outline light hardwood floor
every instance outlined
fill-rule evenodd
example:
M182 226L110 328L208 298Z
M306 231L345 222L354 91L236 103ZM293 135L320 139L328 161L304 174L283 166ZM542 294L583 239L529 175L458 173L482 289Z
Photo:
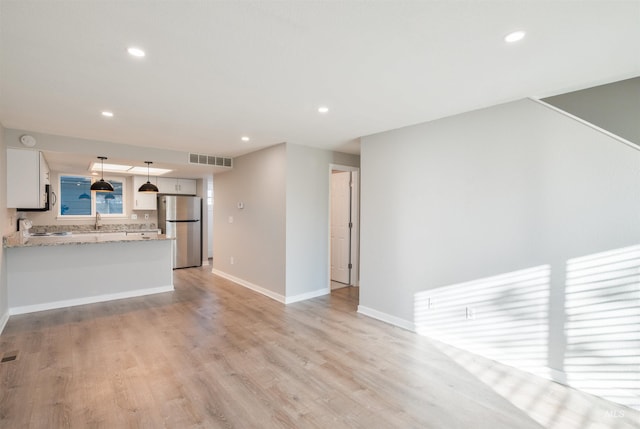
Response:
M485 428L489 429L590 428L627 429L640 427L640 413L456 350L356 313L358 288L342 288L327 296L286 306L211 274L206 267L174 271L176 292L11 317L0 339L0 356L10 356L17 351L17 359L0 364L0 428L8 428L338 428Z

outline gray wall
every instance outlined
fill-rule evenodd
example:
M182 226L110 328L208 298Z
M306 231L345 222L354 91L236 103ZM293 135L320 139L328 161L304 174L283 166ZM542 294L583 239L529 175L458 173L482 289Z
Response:
M286 215L286 144L278 145L235 158L233 170L216 176L214 182L213 269L254 284L282 297L285 297L286 241L285 229ZM243 209L236 208L239 201L245 205ZM230 263L230 257L234 258L235 264ZM229 224L230 215L235 220Z
M546 102L628 140L640 146L640 77L634 78L542 99Z
M15 210L7 210L6 205L6 146L4 138L4 129L0 123L0 173L0 201L0 225L3 237L12 233L16 230L11 224L10 218L15 215ZM5 249L0 246L0 334L8 318L8 292L7 283L6 258Z
M286 280L286 292L288 299L329 290L329 224L330 164L337 164L358 167L359 163L359 156L346 154L291 144L287 144L286 230L286 257L287 261Z
M359 311L418 331L523 368L541 371L546 367L552 377L580 388L594 384L599 365L574 365L586 355L632 380L637 379L639 360L630 356L640 356L640 296L637 273L640 268L640 152L610 137L531 100L524 100L362 138L361 286ZM638 403L637 390L621 388L622 394L636 399L612 398L624 403ZM617 263L626 266L626 274L614 281ZM477 313L474 319L466 319L467 306ZM629 319L622 323L616 314L630 314ZM604 356L612 350L628 357ZM599 383L616 383L603 375ZM608 343L611 336L619 341Z

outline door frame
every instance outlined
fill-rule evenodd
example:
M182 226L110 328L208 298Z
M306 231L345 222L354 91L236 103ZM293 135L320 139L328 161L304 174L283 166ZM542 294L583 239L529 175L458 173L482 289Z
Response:
M328 261L327 265L328 281L328 289L331 290L331 216L332 206L331 201L332 197L331 182L331 176L333 171L337 171L352 172L351 197L351 221L354 225L351 229L351 261L352 265L350 279L350 286L359 286L359 281L360 277L359 273L360 237L360 200L359 196L360 184L360 168L338 164L330 164L327 178L329 186L328 201L328 226L327 230L328 250Z

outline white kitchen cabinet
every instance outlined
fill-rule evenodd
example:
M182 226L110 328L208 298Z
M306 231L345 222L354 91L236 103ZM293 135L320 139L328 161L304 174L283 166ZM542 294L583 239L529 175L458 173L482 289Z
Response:
M48 185L50 185L50 170L42 153L37 150L29 149L7 148L7 207L31 210L47 210L49 206L48 195Z
M147 182L147 176L133 176L134 194L133 210L157 210L157 193L142 192L138 192L138 188ZM149 177L149 181L157 185L157 178L153 177Z
M173 178L165 177L158 177L157 185L160 193L169 194L173 194L196 195L196 180L194 179Z

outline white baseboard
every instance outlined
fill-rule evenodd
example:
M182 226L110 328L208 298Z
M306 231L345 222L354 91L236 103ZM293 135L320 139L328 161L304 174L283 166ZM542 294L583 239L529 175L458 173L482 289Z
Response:
M243 279L238 278L222 271L213 268L211 272L216 275L231 281L242 286L259 293L284 304L286 304L286 299L283 295L279 294L260 286L254 284Z
M0 334L2 333L9 319L10 314L9 311L6 311L0 318Z
M209 260L207 259L203 260L202 261L202 266L208 266L209 264Z
M415 332L415 328L414 323L407 320L396 317L383 312L360 305L359 304L357 312L361 314L377 319L384 322L410 331Z
M331 290L330 288L322 288L324 289L319 289L315 291L305 293L296 295L289 297L285 297L285 304L289 304L325 295L330 294Z
M135 297L154 294L174 291L173 285L159 287L135 290L111 294L107 294L53 302L15 307L9 308L9 315L15 315L35 312L61 308L88 304Z
M211 271L214 274L238 284L284 304L289 304L325 295L330 293L330 288L325 288L314 291L301 294L290 297L287 297L245 280L231 275L225 272L213 268Z

